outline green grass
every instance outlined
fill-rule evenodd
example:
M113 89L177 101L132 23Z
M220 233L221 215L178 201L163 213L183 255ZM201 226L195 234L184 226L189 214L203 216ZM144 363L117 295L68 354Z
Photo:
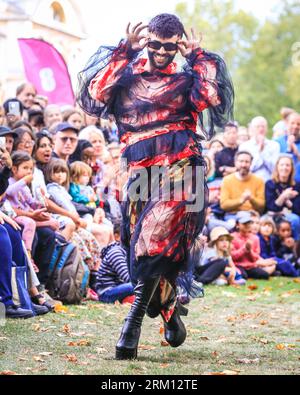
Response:
M183 318L188 331L187 341L177 349L161 346L163 336L160 332L161 320L146 317L143 326L138 360L127 362L114 360L114 349L122 324L129 307L120 305L105 305L98 303L86 302L79 306L68 307L67 313L52 314L24 321L7 320L5 326L0 328L0 372L9 371L19 374L41 374L45 375L60 374L94 374L98 375L163 374L187 374L196 375L228 371L234 374L270 374L295 375L300 373L300 284L290 279L274 278L269 281L249 281L246 287L207 287L205 298L192 301L189 307L189 316ZM254 283L258 288L251 290L247 287Z

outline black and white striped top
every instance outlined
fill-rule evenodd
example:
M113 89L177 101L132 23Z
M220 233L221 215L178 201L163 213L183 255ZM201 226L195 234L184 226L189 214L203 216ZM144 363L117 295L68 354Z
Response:
M97 280L97 291L103 292L110 288L121 284L130 282L129 271L128 271L126 251L121 247L120 243L115 242L102 249L102 262L100 268L98 272Z

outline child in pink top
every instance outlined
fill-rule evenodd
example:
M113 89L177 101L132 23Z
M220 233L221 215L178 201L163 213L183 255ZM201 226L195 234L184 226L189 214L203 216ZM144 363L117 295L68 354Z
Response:
M262 259L260 255L260 244L258 236L254 235L252 232L252 220L250 212L240 212L237 216L237 225L238 231L231 236L233 236L231 256L232 256L234 263L242 272L243 276L258 279L268 279L271 274L276 270L276 264L271 260Z
M23 227L22 238L29 256L31 259L32 246L35 234L36 227L41 227L48 226L55 230L58 230L58 222L51 218L50 214L46 213L46 208L38 201L34 199L29 188L29 186L33 179L33 169L34 165L33 160L30 155L24 152L15 152L12 156L13 165L12 168L12 176L9 180L9 186L6 192L6 196L17 215L14 219L17 223ZM40 221L35 219L40 217ZM38 270L35 265L36 272Z

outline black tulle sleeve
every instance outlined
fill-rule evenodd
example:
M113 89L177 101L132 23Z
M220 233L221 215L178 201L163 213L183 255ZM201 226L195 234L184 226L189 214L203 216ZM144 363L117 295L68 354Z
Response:
M190 100L194 108L199 115L199 123L206 138L211 139L215 133L215 128L223 128L230 121L234 119L233 109L234 107L234 88L225 62L220 56L214 53L198 49L191 54L187 59L187 64L183 69L188 73L192 74L193 78L193 82L190 93Z
M88 61L84 69L78 75L77 101L81 108L89 115L105 118L112 113L112 105L114 101L114 97L115 89L123 71L138 57L139 52L131 50L126 40L122 40L117 47L107 46L101 46L98 50Z

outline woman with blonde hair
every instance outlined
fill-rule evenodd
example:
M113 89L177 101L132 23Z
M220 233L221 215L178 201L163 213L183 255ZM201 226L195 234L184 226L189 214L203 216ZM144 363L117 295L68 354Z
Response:
M282 154L279 158L275 166L275 169L271 180L266 183L265 193L266 199L266 207L269 212L275 216L283 216L291 223L293 231L293 235L296 240L299 240L300 232L300 183L296 183L294 178L295 174L295 170L293 158L290 154Z
M85 128L80 132L79 136L79 140L86 140L90 142L93 146L95 150L95 158L100 160L102 155L105 150L106 143L103 132L97 127L93 125L90 125Z

